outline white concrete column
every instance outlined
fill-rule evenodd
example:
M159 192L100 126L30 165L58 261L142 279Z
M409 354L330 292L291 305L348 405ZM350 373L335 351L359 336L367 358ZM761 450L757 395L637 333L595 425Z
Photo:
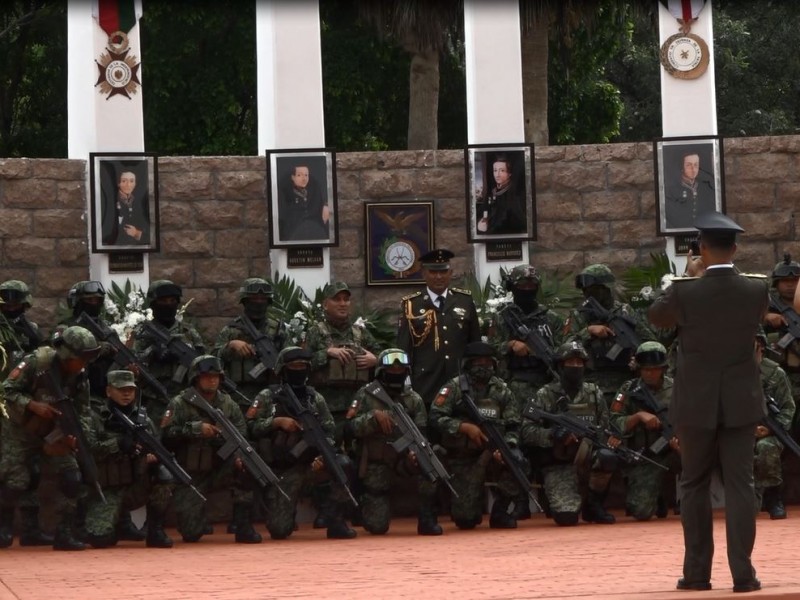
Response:
M507 143L524 143L524 124L519 6L517 0L496 0L490 3L483 0L465 0L464 7L468 142L472 144ZM500 283L500 272L501 266L508 270L519 262L486 262L485 257L485 244L473 244L476 274L482 284L489 276L495 284ZM523 263L529 260L528 243L522 241Z
M292 2L280 2L268 0L256 0L257 87L258 99L258 141L260 154L269 149L320 148L325 147L319 7L318 0L296 0ZM330 278L330 253L328 248L323 248L324 267L317 268L288 269L285 249L270 250L272 277L277 269L281 274L286 273L312 297L315 289L324 285Z
M141 86L129 97L118 94L109 98L96 87L99 71L96 62L106 50L108 37L93 16L92 1L68 2L68 158L86 161L87 246L90 258L90 278L101 281L107 287L113 280L122 285L127 279L146 290L149 282L148 255L144 255L144 269L142 273L108 274L108 254L92 254L89 221L91 213L91 183L89 179L89 154L93 152L144 152L144 137L142 91ZM129 54L136 57L137 63L142 61L139 28L138 22L128 34ZM142 64L138 70L139 81L143 81Z
M708 46L709 62L706 72L696 79L681 79L673 77L660 65L660 73L662 110L662 128L664 137L671 137L718 134L715 83L713 21L712 1L708 0L698 15L697 20L691 24L691 32L704 40ZM659 46L671 36L679 33L679 25L675 17L659 1ZM686 262L685 255L675 256L673 238L666 238L666 253L674 263L679 274L685 269Z

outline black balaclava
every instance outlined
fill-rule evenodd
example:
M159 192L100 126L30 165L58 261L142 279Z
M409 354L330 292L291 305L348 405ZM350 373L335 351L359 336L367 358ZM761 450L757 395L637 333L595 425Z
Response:
M538 287L531 289L520 289L514 288L512 291L514 302L525 314L533 313L538 307L537 295L538 295Z

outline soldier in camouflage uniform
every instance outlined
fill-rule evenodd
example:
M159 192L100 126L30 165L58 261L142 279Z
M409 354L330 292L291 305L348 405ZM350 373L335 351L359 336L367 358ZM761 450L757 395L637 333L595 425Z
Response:
M490 528L516 528L518 522L508 510L514 498L520 495L519 485L505 466L498 450L491 450L486 447L487 438L479 426L471 421L461 401L462 393L460 378L456 377L443 384L430 408L429 424L441 434L441 445L446 449L448 469L452 475L451 483L459 496L451 499L451 517L459 529L472 529L481 523L485 483L487 479L497 479L496 497L490 515ZM519 462L525 462L518 447L519 408L512 393L503 380L496 376L497 363L493 346L483 342L472 342L465 348L462 360L462 370L470 387L470 394L479 410L503 432L505 440L516 454Z
M94 489L88 499L86 526L88 543L96 548L114 547L119 539L120 517L134 507L147 503L147 526L146 547L170 548L173 544L163 529L164 515L169 503L174 485L172 475L159 464L155 455L145 454L129 430L110 410L114 406L136 424L142 424L158 440L160 432L148 417L142 407L137 406L137 388L132 371L114 370L108 373L107 398L103 404L95 405L84 423L85 434L98 468L98 481L105 495L105 502Z
M618 464L612 453L603 449L593 449L588 441L579 439L573 434L557 427L553 428L540 422L524 418L521 429L521 441L534 452L536 465L541 469L545 494L555 523L564 526L577 525L580 512L584 521L611 525L615 521L614 516L605 511L603 505L612 474ZM588 361L588 356L580 341L574 340L561 345L557 354L560 379L544 386L530 402L539 409L552 413L569 413L601 427L608 427L609 414L602 392L597 385L584 381L585 366ZM589 469L587 497L584 502L581 497L581 479ZM620 443L611 437L608 444Z
M631 362L636 348L621 348L616 346L616 337L607 321L592 312L585 301L579 308L573 310L565 326L565 336L578 338L584 346L589 357L586 373L586 380L599 386L605 397L608 407L620 386L631 377ZM638 337L637 344L647 341L655 341L655 336L641 316L630 305L614 300L612 288L616 278L605 264L593 264L585 268L576 278L575 286L582 291L585 298L593 297L609 312L610 316L623 316L634 328L634 334ZM609 352L613 352L620 351L613 359L609 357Z
M637 349L635 357L640 376L623 384L610 408L610 424L624 435L627 446L635 451L644 453L651 459L671 468L671 473L644 461L623 467L627 485L626 512L638 520L647 521L657 514L661 518L666 517L666 505L663 499L664 478L674 475L680 465L677 438L673 437L667 444L662 439L662 423L657 415L643 403L642 394L648 390L661 408L668 408L672 395L672 378L666 375L667 363L667 351L661 343L651 341L641 344ZM652 453L653 444L656 444L657 453Z
M172 337L178 337L200 355L205 354L205 345L200 335L195 328L176 318L182 296L182 288L168 280L158 280L151 283L146 294L148 306L153 311L153 321L168 331ZM171 396L185 389L187 384L186 375L187 369L178 362L177 358L145 330L143 325L139 325L133 336L134 340L133 351L148 371L165 386ZM142 388L142 400L153 423L160 423L166 407L165 400L148 388Z
M391 513L389 494L393 473L406 477L416 477L419 500L418 526L417 530L419 535L442 535L442 528L438 524L433 505L437 485L429 481L421 474L411 453L398 454L391 445L400 435L389 410L378 397L368 392L365 385L357 392L348 414L353 416L347 423L358 443L360 477L365 491L361 497L361 510L364 528L372 534L385 534L389 529ZM403 406L422 433L426 433L428 416L422 398L405 383L411 372L408 355L402 349L392 348L379 353L376 380L392 400Z
M321 426L329 436L328 443L334 445L335 424L325 399L307 383L311 370L312 353L295 346L288 346L279 353L275 369L283 384L266 389L259 393L247 413L248 429L264 459L281 479L281 486L288 496L288 501L275 487L267 491L268 527L272 539L286 539L294 529L297 502L303 487L319 479L330 479L317 449L304 443L299 423L285 405L283 385L290 386L301 403L305 403L318 419ZM343 518L347 497L344 487L336 481L331 487L331 492L320 509L327 525L327 537L331 539L350 539L356 537L356 532L348 527ZM354 468L349 458L336 446L338 460L346 474L351 475Z
M208 491L231 490L235 539L236 543L260 543L262 539L252 526L253 489L255 482L239 460L224 460L217 453L225 442L213 418L190 402L195 394L201 396L214 408L218 408L243 436L248 435L245 420L235 401L219 388L225 375L218 357L210 355L200 355L193 360L188 373L190 386L171 400L160 423L164 445L173 451L178 461L195 482L195 487L206 496ZM198 542L206 531L205 502L190 487L181 485L176 488L174 495L174 507L183 541L189 543Z
M274 376L273 371L265 368L257 355L253 344L254 340L245 330L242 324L244 317L248 318L257 330L272 341L276 355L282 348L286 339L285 328L282 322L268 315L268 309L272 302L273 293L272 284L261 278L247 278L239 289L239 300L243 308L243 315L234 319L223 328L217 338L213 353L220 358L226 373L245 397L251 399L271 383ZM249 408L249 404L240 407L243 413Z
M507 275L504 287L513 294L513 303L504 305L497 317L496 337L493 341L504 366L502 371L507 374L506 380L515 397L520 409L525 405L528 399L534 397L538 390L553 379L552 366L545 357L537 356L535 349L528 344L517 328L521 325L537 333L547 346L554 350L560 343L565 320L554 311L538 303L537 296L539 289L540 277L533 265L517 265ZM517 519L525 519L531 516L526 491L514 501L514 511Z
M787 516L781 493L781 487L783 482L781 458L783 445L764 423L756 427L755 438L754 481L758 506L763 502L764 508L769 514L771 519L783 519ZM789 381L785 373L778 363L764 357L767 341L766 335L761 331L757 336L756 357L760 364L760 375L765 397L774 400L780 410L774 417L785 430L789 432L795 413L796 406L792 396Z
M36 323L29 321L25 313L32 305L33 300L27 284L18 280L9 280L0 284L0 342L6 357L5 362L0 369L0 381L4 380L11 369L20 362L26 354L35 350L42 343L42 336ZM31 490L25 492L19 502L22 525L20 540L20 546L29 546L52 545L53 537L43 532L39 524L39 501L37 492L38 476ZM39 470L38 464L32 464L31 469L38 474ZM2 420L0 416L0 437L2 437ZM0 547L5 542L0 538ZM13 514L8 517L13 519ZM0 528L4 527L0 522Z
M772 272L772 288L769 308L764 320L764 329L767 334L771 352L780 356L777 361L788 377L791 385L792 394L796 402L800 395L800 340L794 339L788 332L787 321L781 310L797 315L792 307L794 295L800 279L800 263L792 260L790 255L786 254L783 261L776 264ZM800 439L800 423L794 422L792 432L795 439Z
M2 455L0 462L0 478L3 482L0 537L5 547L11 544L10 518L21 496L27 491L36 487L38 461L51 464L58 477L56 509L60 518L53 545L56 550L83 550L86 546L74 537L74 521L77 499L81 490L81 475L74 455L75 439L67 436L48 440L47 436L56 430L57 411L52 404L60 390L73 401L77 414L87 415L89 408L89 391L85 368L98 354L100 349L93 335L82 327L70 327L54 339L52 347L42 347L24 357L9 375L3 384L9 417L3 424Z

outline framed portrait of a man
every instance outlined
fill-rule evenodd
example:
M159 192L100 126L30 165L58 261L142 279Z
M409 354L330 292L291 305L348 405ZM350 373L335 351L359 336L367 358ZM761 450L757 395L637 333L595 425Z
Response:
M467 241L471 243L514 240L524 241L537 239L534 164L534 146L530 144L493 144L489 145L470 145L465 150L465 160Z
M724 167L723 139L718 136L688 136L684 137L659 138L654 141L654 158L657 228L658 235L674 236L694 232L693 224L699 215L712 211L725 212Z
M156 252L160 248L158 197L158 178L157 155L150 153L90 153L91 207L91 236L93 252Z
M338 246L338 234L335 153L332 149L287 149L287 150L266 150L267 178L267 196L270 230L270 248Z

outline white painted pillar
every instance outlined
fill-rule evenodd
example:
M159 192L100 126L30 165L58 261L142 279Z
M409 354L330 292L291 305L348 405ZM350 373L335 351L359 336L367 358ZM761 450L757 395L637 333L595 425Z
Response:
M86 161L87 244L90 260L90 279L101 281L105 286L109 286L112 280L123 285L126 279L146 290L149 283L148 254L143 255L144 269L142 273L108 274L108 254L92 254L89 221L91 213L91 183L89 179L89 153L94 152L144 152L144 137L142 87L129 97L118 95L109 98L96 87L99 72L96 62L106 50L108 37L93 16L93 3L88 0L68 2L68 158ZM140 39L140 30L138 22L128 34L129 54L135 56L139 63L142 58ZM143 65L139 64L138 79L143 82Z
M710 61L706 72L696 79L681 79L673 77L660 65L662 110L662 128L664 137L670 137L717 134L717 120L712 16L712 1L708 0L695 21L691 25L691 32L704 40L708 47ZM659 1L659 45L663 44L667 38L679 32L679 25L675 17ZM674 263L679 274L684 271L686 262L685 255L675 256L673 238L667 238L666 251L668 256Z
M292 2L280 2L268 0L256 0L256 28L258 115L258 141L260 154L269 149L320 148L325 147L319 5L317 0L296 0ZM283 249L270 250L272 277L276 271L288 275L312 297L315 289L322 286L330 280L330 253L328 248L323 248L324 267L318 268L287 269L287 252Z
M510 143L524 143L524 126L520 26L518 0L496 0L490 3L483 0L465 0L464 7L468 144ZM489 276L495 284L500 283L500 267L508 270L519 262L486 262L484 244L473 244L476 274L481 285ZM528 242L522 242L523 262L529 262Z

